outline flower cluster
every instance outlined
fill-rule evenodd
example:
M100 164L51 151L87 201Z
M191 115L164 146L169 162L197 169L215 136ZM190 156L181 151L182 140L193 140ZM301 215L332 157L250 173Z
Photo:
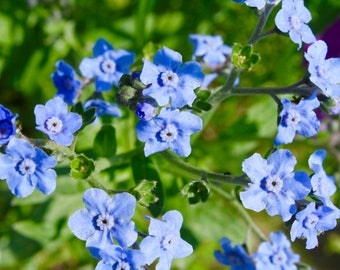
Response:
M112 198L103 190L95 188L86 190L83 196L83 201L86 208L76 211L69 219L68 224L75 236L82 240L86 241L86 247L95 258L100 259L96 269L139 269L146 265L150 265L158 258L160 258L155 269L162 270L170 269L172 260L176 258L181 258L190 255L193 250L190 244L183 240L180 235L180 229L182 225L183 219L182 215L176 210L169 211L164 214L162 220L146 217L150 220L149 231L149 235L144 235L137 249L137 240L138 234L134 223L131 219L134 215L136 205L136 201L135 197L126 192L115 194Z

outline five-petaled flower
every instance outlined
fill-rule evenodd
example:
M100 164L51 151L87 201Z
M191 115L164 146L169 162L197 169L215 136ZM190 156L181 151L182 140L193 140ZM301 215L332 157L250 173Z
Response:
M310 180L306 172L293 172L296 160L290 151L285 149L280 149L271 154L266 161L257 152L249 158L243 161L242 166L243 171L247 174L251 181L251 182L245 191L240 192L240 197L244 207L258 212L265 209L270 216L279 214L282 217L283 221L288 221L297 210L295 201L305 198L309 193L311 189Z
M73 132L74 133L79 130L82 125L82 119L80 115L72 112L68 112L68 108L67 104L60 97L56 97L46 102L45 106L40 104L36 105L34 111L36 119L37 129L48 135L50 139L56 142L61 145L67 146L71 145L74 138Z
M230 266L230 270L256 270L255 265L251 257L247 254L242 245L235 245L233 248L231 245L231 240L225 237L220 240L221 248L222 246L222 251L215 251L214 254L215 257L218 262L224 265Z
M84 58L80 64L79 68L83 76L91 79L95 77L95 87L97 92L106 91L111 90L112 85L117 86L120 78L123 74L130 73L129 67L134 63L135 54L131 52L122 49L114 50L113 46L104 39L100 37L97 41L93 48L93 58L88 57Z
M86 246L94 257L99 257L99 251L106 247L114 244L115 239L121 247L130 247L137 239L137 234L134 223L131 219L133 217L136 205L136 200L134 196L126 192L115 194L112 198L103 190L96 188L92 188L87 190L86 190L83 196L83 201L86 208L77 211L69 218L68 225L72 232L80 239L86 241Z
M280 122L278 128L278 133L275 139L274 144L277 146L283 144L287 144L292 142L294 138L296 133L298 133L305 137L310 137L316 135L320 126L320 122L317 117L315 112L313 110L319 107L320 104L314 92L314 94L308 98L302 100L297 104L292 103L290 100L285 98L281 100L283 108L280 113Z
M5 179L10 190L14 195L21 198L30 195L34 190L36 188L45 194L50 194L56 189L56 173L53 169L57 164L56 158L53 156L49 156L42 150L31 145L24 139L12 138L9 143L5 151L6 154L0 156L0 179Z
M253 255L256 262L256 269L275 270L297 270L298 268L296 264L300 262L300 256L294 253L291 249L291 245L289 241L285 235L280 231L269 234L271 242L262 242L259 246L258 250Z
M299 45L298 49L300 49L302 45L302 41L308 44L315 42L316 38L307 24L311 19L311 14L308 9L304 5L304 0L282 0L282 7L277 14L275 18L275 22L278 29L286 34L288 32L291 40Z
M112 269L121 270L133 270L144 269L143 267L146 263L146 259L144 254L140 250L132 249L115 245L111 245L104 249L99 252L99 255L102 260L96 266L95 270L114 270Z
M324 231L330 230L336 227L337 223L335 214L336 214L335 210L327 206L322 205L318 206L315 202L310 202L306 208L300 211L295 215L295 219L292 225L291 230L291 238L293 242L296 238L300 238L302 237L306 238L306 249L312 249L317 246L318 243L317 234Z
M182 225L183 219L181 213L175 210L171 210L173 211L169 211L162 216L162 220L155 219L150 217L146 217L150 220L149 230L149 236L146 237L141 241L140 246L141 251L145 254L147 264L151 264L155 259L159 258L158 262L155 269L158 270L166 270L170 269L172 260L176 258L182 258L190 255L193 251L192 246L181 238L180 233L180 229Z
M309 46L307 51L304 55L305 59L309 62L308 70L310 74L309 80L322 90L323 94L329 97L336 98L340 98L340 76L339 78L340 70L340 58L332 58L326 59L327 49L327 45L324 41L320 40Z
M177 52L165 47L164 46L161 50L157 51L153 59L153 63L146 59L144 59L144 64L140 76L140 80L146 85L150 85L143 91L143 95L152 97L157 101L158 105L163 106L169 104L173 107L180 108L186 105L191 106L196 97L194 90L200 86L204 77L200 64L194 61L187 62L182 65L182 56Z
M0 105L0 147L8 143L12 137L16 134L16 127L15 123L16 119L19 116L16 114L12 114L11 111L4 107L5 106Z
M201 118L187 111L179 111L178 109L162 108L158 116L148 121L144 120L140 120L137 124L137 137L140 141L145 142L144 152L146 156L148 156L154 153L162 151L169 148L178 155L186 157L191 153L190 136L192 133L197 132L202 129L202 122Z
M60 60L55 65L57 70L51 75L54 84L57 89L57 91L56 96L57 96L61 97L64 101L73 106L78 95L78 89L79 91L81 85L81 81L76 79L76 73L72 67L64 61Z

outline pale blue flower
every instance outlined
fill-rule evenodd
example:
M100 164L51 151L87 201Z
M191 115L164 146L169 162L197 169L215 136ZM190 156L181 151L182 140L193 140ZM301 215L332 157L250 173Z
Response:
M97 40L97 41L93 49L93 58L85 57L80 64L79 68L83 76L91 79L95 77L95 87L98 92L111 90L112 85L117 86L120 78L124 74L129 74L130 72L129 68L134 63L135 54L131 52L121 49L116 51L105 39L101 38Z
M281 231L270 233L270 242L262 242L259 246L258 250L253 255L256 262L256 269L263 270L298 270L297 264L300 260L300 256L294 253L291 249L291 245L289 241L285 235Z
M307 207L299 212L295 215L295 219L292 225L291 230L291 238L293 242L297 238L302 238L302 237L306 239L306 249L312 249L316 247L318 243L317 237L319 233L335 228L337 224L335 215L335 211L329 207L323 205L317 206L315 202L312 202L307 205Z
M158 51L157 51L153 59L153 63L146 59L144 59L144 64L140 76L140 80L148 87L143 90L143 95L152 97L157 101L158 105L163 106L169 104L173 107L180 108L186 105L191 106L196 97L194 90L200 86L204 77L201 67L198 62L193 61L182 64L182 56L177 52L165 47Z
M280 2L281 0L249 0L234 0L232 1L240 3L244 3L248 6L251 7L255 7L260 10L264 8L268 1L269 4L276 4Z
M18 116L17 114L12 114L11 111L4 107L5 106L0 105L0 147L8 143L11 138L16 134L16 127L15 123Z
M181 238L180 233L180 229L182 225L183 219L181 213L175 210L171 210L173 211L169 211L162 216L162 220L155 219L150 217L146 217L150 220L149 230L149 236L147 236L141 241L140 246L141 251L145 254L146 260L149 265L155 260L159 258L158 262L155 269L158 270L168 270L171 268L171 264L172 260L178 258L182 258L190 255L193 251L192 246Z
M159 115L148 121L144 120L140 120L137 124L136 130L138 139L143 142L145 142L144 152L146 157L154 153L162 151L169 148L178 155L186 157L191 153L190 139L190 135L202 129L202 119L199 117L187 111L179 111L178 109L162 108Z
M310 13L308 9L304 5L304 0L282 0L282 7L277 14L275 18L275 22L278 29L286 34L288 32L291 40L299 45L298 49L300 49L302 45L302 42L309 44L315 42L316 38L307 24L312 18Z
M50 194L56 189L56 173L53 169L57 164L56 158L53 156L48 156L45 152L38 148L33 147L29 142L23 139L16 138L12 138L8 144L7 148L5 150L5 154L0 156L0 179L5 179L10 190L14 195L21 198L30 195L34 190L36 188L44 194Z
M77 211L68 219L68 225L72 232L80 239L86 241L86 246L94 257L99 257L99 251L114 244L114 240L117 241L120 246L127 247L131 246L137 239L137 234L134 223L131 219L133 217L136 205L136 198L130 194L125 192L116 194L111 198L105 191L95 188L90 189L86 190L83 196L83 201L86 208Z
M302 100L297 104L292 103L290 100L285 98L281 100L283 108L280 113L280 122L278 128L278 133L275 139L274 144L277 146L283 144L287 144L292 142L296 134L297 133L305 137L310 137L316 135L320 126L320 122L317 117L314 109L318 108L320 104L315 94L310 97Z
M121 111L116 103L109 103L109 102L102 99L97 98L95 99L91 99L87 100L84 104L84 109L87 110L91 108L95 108L96 110L96 116L98 117L102 117L103 115L107 115L115 117L120 117L122 116L122 112Z
M325 59L327 52L327 46L325 42L320 40L308 47L308 51L304 54L305 58L309 63L308 70L310 74L310 81L314 83L318 87L322 90L323 94L329 97L336 98L340 98L340 76L339 78L340 70L340 58L335 58Z
M293 172L296 163L296 159L289 150L281 149L272 153L267 160L263 159L257 152L249 158L243 161L242 165L242 169L250 179L251 182L244 192L240 192L240 197L244 207L258 212L265 209L270 216L279 215L282 217L283 221L288 221L297 210L296 204L295 202L304 198L308 195L311 189L310 180L306 172Z

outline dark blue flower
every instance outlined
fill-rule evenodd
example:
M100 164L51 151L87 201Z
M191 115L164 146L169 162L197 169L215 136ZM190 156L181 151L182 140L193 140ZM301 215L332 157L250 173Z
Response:
M304 5L304 0L282 0L282 7L277 14L275 18L275 22L278 29L286 34L288 32L291 40L299 45L298 49L300 49L303 41L308 44L315 42L316 38L307 24L312 18L311 14L308 9Z
M221 67L226 64L227 60L227 56L231 55L232 48L224 44L221 36L219 35L213 36L209 35L191 34L189 37L190 41L194 44L194 51L193 55L194 59L201 57L204 63L208 65L211 69L215 69Z
M243 171L247 174L251 181L247 189L239 194L244 207L258 212L265 209L270 216L276 215L280 215L284 221L288 221L297 210L295 201L300 200L309 194L311 187L310 180L306 172L293 172L296 163L296 159L289 150L281 149L271 154L266 161L260 155L256 153L249 158L243 161L242 166Z
M148 230L150 235L146 237L141 241L140 246L141 251L145 254L147 264L150 264L159 257L159 260L155 269L158 270L167 270L171 268L171 263L173 259L178 258L182 258L190 255L193 251L192 246L181 238L180 233L180 229L182 225L183 219L181 213L175 210L171 210L164 214L161 220L156 219L149 217L150 221L149 229Z
M327 49L327 45L324 41L320 40L313 43L313 44L308 47L307 53L304 54L305 58L309 63L308 70L310 74L310 80L318 87L319 87L326 96L334 98L340 98L340 81L339 77L340 69L340 58L332 58L326 59Z
M165 47L164 47L156 53L152 63L144 58L144 63L140 78L143 83L150 86L143 90L143 94L146 96L150 96L155 99L160 106L163 106L169 104L173 107L180 108L186 105L191 106L196 97L194 90L200 86L204 77L201 67L198 63L193 61L182 64L182 56L177 52Z
M81 116L76 113L68 112L68 107L66 103L59 97L55 97L47 102L45 106L40 104L36 105L34 111L36 119L37 129L48 135L50 139L56 142L61 145L70 146L74 138L73 132L74 133L79 130L82 125L82 120Z
M146 263L145 255L139 250L131 249L115 245L111 245L104 249L99 252L99 255L102 259L96 266L95 270L113 270L117 269L122 270L134 270L143 269L142 266L144 266Z
M296 264L300 262L300 256L292 252L290 243L285 235L280 231L270 234L270 242L262 242L259 247L257 251L253 255L256 262L256 269L271 270L296 270L298 269Z
M137 234L134 223L131 219L133 217L136 205L136 198L127 192L116 194L111 198L104 190L93 188L86 190L83 196L83 201L86 208L77 211L69 218L68 225L72 232L80 239L86 241L86 246L94 257L100 257L98 252L108 246L114 245L114 240L116 240L120 246L126 247L131 246L137 239Z
M247 254L242 245L237 245L233 247L231 245L231 241L227 238L223 238L220 240L221 248L222 246L222 251L215 251L214 254L215 257L218 262L224 265L230 266L230 270L256 270L255 265L251 257Z
M154 153L162 151L169 148L178 155L186 157L191 153L190 136L192 133L197 132L202 129L202 122L201 118L187 111L179 111L178 109L162 108L158 116L148 121L140 120L137 124L137 137L140 141L145 142L144 152L146 156L148 156Z
M123 74L130 73L129 67L133 64L135 56L134 53L124 50L114 50L112 46L104 39L99 38L93 48L93 58L84 58L80 64L79 68L83 76L89 78L95 78L95 83L96 91L107 91L111 89L112 85L117 86L120 78Z
M337 223L336 219L335 212L332 208L322 205L317 207L315 202L310 202L307 207L299 212L295 215L295 219L292 225L291 230L291 238L293 242L297 238L302 238L302 237L306 239L306 249L312 249L317 246L318 242L317 235L324 231L330 230L336 227Z
M320 103L314 93L312 96L306 99L302 99L298 104L291 103L288 99L285 98L281 100L283 108L280 114L280 122L278 128L278 133L275 139L274 144L277 146L283 144L287 144L293 142L296 132L305 137L310 137L316 135L320 126L320 122L317 117L314 109L319 108Z
M16 114L12 114L8 109L1 105L0 106L0 147L8 143L11 138L16 134L16 127L15 123L16 119L19 116Z
M5 151L6 154L0 156L0 179L5 179L10 190L16 197L25 197L31 194L35 188L36 188L45 194L50 194L55 190L56 184L56 173L53 169L57 164L56 158L53 156L48 156L45 152L38 148L33 147L25 139L12 138L9 143Z
M84 105L84 109L87 110L90 108L96 108L96 116L99 117L103 116L104 115L109 115L115 117L120 117L122 116L122 112L121 111L118 107L118 105L114 103L110 103L102 99L89 99L91 100L87 100Z
M73 106L78 95L78 91L81 85L81 81L76 79L76 73L73 68L64 61L62 60L61 60L56 63L56 68L57 70L51 76L54 84L57 89L57 91L56 96L60 96L63 100Z

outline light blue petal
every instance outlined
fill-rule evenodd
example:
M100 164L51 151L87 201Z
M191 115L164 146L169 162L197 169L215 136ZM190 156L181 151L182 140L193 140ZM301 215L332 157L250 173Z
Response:
M267 192L263 192L258 186L258 188L254 187L254 188L246 190L247 191L240 192L240 198L244 207L251 210L258 212L259 212L265 209L266 205L267 198L266 197L268 196Z
M126 221L131 219L134 215L136 204L136 200L134 196L126 192L122 192L124 193L115 194L112 199L108 202L108 206L107 207L108 213L114 215L116 219L121 219L122 221Z
M85 57L81 62L79 66L79 69L82 75L87 78L91 78L90 79L96 76L98 72L99 68L99 65L102 60L102 58L100 57L93 58Z
M57 176L55 171L51 169L47 169L49 170L43 171L44 172L38 170L35 174L36 178L37 176L36 188L42 192L42 193L47 195L52 193L55 190L56 186L56 178Z
M159 65L165 67L165 68L170 70L175 71L178 69L182 62L182 57L179 53L164 46L162 49L157 51L155 55L153 60L154 64L158 66Z
M152 86L153 88L152 89L159 87L159 86L157 82L158 76L160 72L159 68L154 64L148 60L147 59L143 59L144 64L140 75L140 80L146 85L153 84ZM147 88L143 90L143 94L148 96L151 90L148 88Z
M173 257L174 259L178 258L182 258L191 255L193 251L193 247L187 242L180 238L176 241L178 241L174 251Z
M95 188L90 188L84 192L83 199L83 201L87 210L94 216L98 215L99 214L105 214L107 211L107 206L111 198L106 192L101 189Z
M296 159L289 150L283 149L279 149L271 154L267 159L268 163L269 164L273 166L272 172L280 177L284 177L287 174L293 171L295 166L297 162Z
M190 139L189 135L183 134L185 135L179 135L178 133L176 140L173 141L169 143L169 146L170 150L180 156L187 157L190 155L191 151Z
M143 239L142 240L140 244L140 250L145 254L146 262L149 265L155 261L153 260L155 260L161 256L160 243L159 239L155 237L152 236L148 236Z
M132 245L136 242L138 235L137 231L135 230L135 226L134 222L130 221L128 222L124 221L126 222L120 224L116 224L113 228L111 233L110 234L112 238L116 239L120 246L127 247L131 246Z
M269 175L270 175L272 167L268 164L266 160L262 158L260 154L256 153L242 162L242 168L243 172L247 174L247 175L253 183L255 183L259 184L261 180Z
M26 197L31 194L34 190L35 186L33 185L32 184L29 178L30 177L20 175L18 174L11 173L8 175L7 182L6 180L9 189L14 195L20 198Z
M70 229L74 234L76 237L82 240L86 240L95 232L95 228L93 224L93 215L89 213L86 209L82 209L77 211L70 217L68 221L68 225Z
M82 125L82 118L79 114L71 112L69 112L65 117L63 120L64 129L66 129L71 132L74 133L79 130Z

